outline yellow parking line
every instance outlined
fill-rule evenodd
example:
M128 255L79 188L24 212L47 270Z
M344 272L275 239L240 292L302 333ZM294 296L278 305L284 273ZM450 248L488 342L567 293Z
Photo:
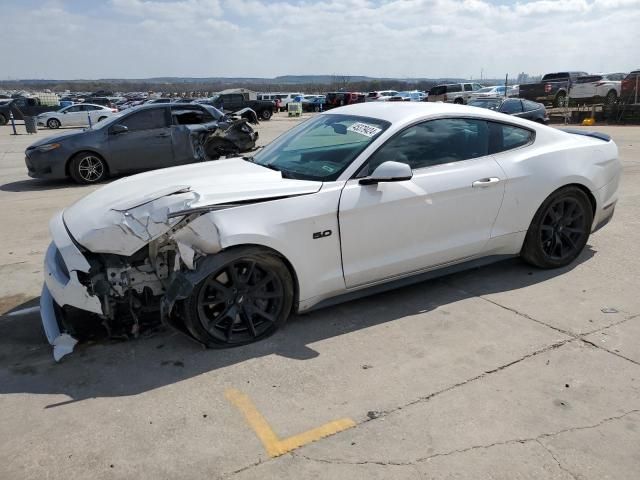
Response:
M260 413L247 395L235 389L228 389L225 393L227 400L233 404L243 415L247 423L254 431L262 443L269 456L273 457L277 457L302 446L320 439L356 426L355 422L348 418L341 419L333 421L316 428L307 431L281 440L277 436L266 420Z

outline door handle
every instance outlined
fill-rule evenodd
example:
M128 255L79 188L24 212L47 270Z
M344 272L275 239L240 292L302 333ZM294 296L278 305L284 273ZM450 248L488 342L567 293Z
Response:
M485 188L498 183L500 182L500 179L496 177L488 177L490 178L486 178L475 181L472 183L472 187L479 188Z

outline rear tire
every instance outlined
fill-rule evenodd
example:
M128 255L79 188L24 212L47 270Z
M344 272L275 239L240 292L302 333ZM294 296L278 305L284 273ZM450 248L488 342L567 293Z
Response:
M0 115L0 126L3 126L7 124L7 120L5 116L1 114Z
M605 104L608 105L614 105L617 101L617 92L614 90L610 90L607 94L605 98Z
M463 99L459 98L457 98L454 100L454 104L461 104L459 105L463 104Z
M218 349L241 346L261 340L271 335L284 325L292 309L294 292L291 274L280 258L259 247L241 247L216 254L217 262L212 273L196 286L191 295L183 303L182 308L184 325L195 338L209 347Z
M532 265L545 269L564 267L574 261L583 250L589 237L593 220L593 211L590 199L584 191L577 187L570 186L559 189L545 200L536 213L527 232L521 254L524 261Z
M269 121L272 116L272 111L268 109L266 109L262 111L260 115L262 119L263 120L267 121L268 119Z
M56 119L49 119L47 122L47 127L51 129L58 129L61 125L60 121Z
M90 152L82 152L75 155L71 160L69 171L70 176L76 183L83 184L94 184L103 181L107 176L107 167L105 161L97 154Z
M101 116L100 118L99 116L98 122L100 122L107 118L106 116Z

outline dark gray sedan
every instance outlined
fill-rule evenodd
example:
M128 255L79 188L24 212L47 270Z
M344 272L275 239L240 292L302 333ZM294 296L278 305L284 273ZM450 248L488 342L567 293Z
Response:
M111 175L161 168L215 159L223 155L237 154L253 149L258 135L244 118L229 117L211 106L195 104L155 104L137 107L98 123L88 129L71 131L42 139L28 147L25 152L25 160L29 176L35 178L60 179L69 177L81 184L96 183Z
M497 111L544 124L548 123L549 119L544 105L540 103L535 102L518 98L511 98L493 97L491 98L479 98L468 101L468 105Z

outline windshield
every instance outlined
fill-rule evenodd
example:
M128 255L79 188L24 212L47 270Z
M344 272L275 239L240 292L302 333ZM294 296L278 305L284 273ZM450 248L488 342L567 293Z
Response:
M483 93L492 92L494 88L495 87L485 87L480 89L475 93Z
M364 149L389 127L390 123L382 120L349 115L326 114L314 117L291 130L283 135L252 157L245 157L248 161L282 172L283 177L308 180L327 181L335 180Z
M471 106L493 110L498 110L501 104L501 100L497 99L490 100L477 100L469 101L467 105Z

